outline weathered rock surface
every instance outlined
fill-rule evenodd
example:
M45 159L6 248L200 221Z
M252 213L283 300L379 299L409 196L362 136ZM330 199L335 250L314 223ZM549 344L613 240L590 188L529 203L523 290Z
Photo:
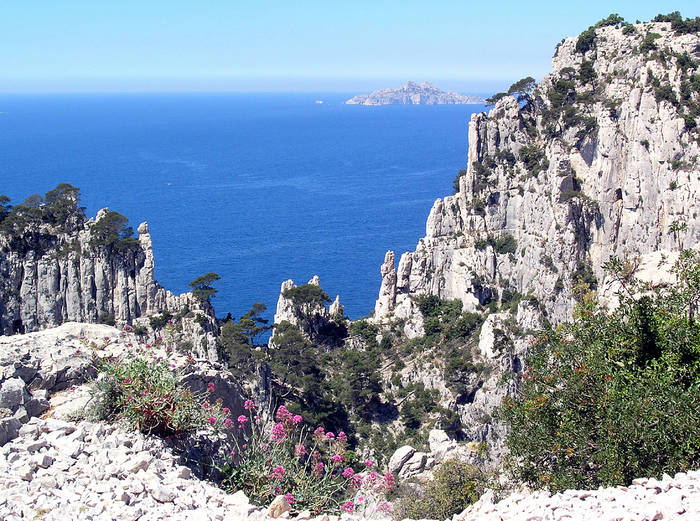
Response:
M686 473L677 473L674 478L665 474L661 480L650 478L636 479L630 487L601 488L593 491L579 490L569 490L553 495L543 491L528 494L516 493L498 502L494 501L492 492L482 496L479 501L460 514L453 517L454 521L479 521L590 520L598 519L609 520L649 521L658 520L692 520L700 518L700 470Z
M464 312L483 311L490 302L504 302L506 294L525 296L515 311L489 314L479 333L478 348L471 351L476 371L460 397L449 391L443 370L418 358L401 371L402 383L421 383L440 392L440 404L459 413L467 440L487 443L492 462L502 454L503 428L491 421L491 414L505 396L517 392L517 379L503 385L504 375L521 372L533 333L548 320L553 326L570 319L575 305L575 286L581 281L600 291L602 302L614 308L616 284L607 276L603 266L614 256L638 265L641 280L657 283L670 280L669 268L680 247L691 248L700 244L700 142L697 128L686 122L677 105L657 93L659 86L670 89L677 101L688 95L700 103L700 92L687 92L689 74L697 73L699 34L675 35L668 23L635 24L633 35L619 27L596 28L595 44L586 53L576 52L577 38L568 38L559 45L550 72L533 91L527 104L519 104L511 95L499 100L490 112L471 116L467 171L458 179L458 193L436 200L427 219L426 232L414 251L402 254L396 268L394 252L388 252L381 267L382 281L372 320L379 325L401 324L407 338L423 336L423 318L416 303L419 295L436 295L443 299L461 299ZM655 42L659 52L640 52L639 47L648 31L659 35ZM683 65L686 52L696 64Z
M320 302L298 305L285 296L285 292L293 288L297 287L292 279L282 282L274 320L275 326L287 322L296 327L309 338L320 344L328 344L335 345L343 339L338 336L338 323L336 319L343 316L344 308L340 303L338 295L328 308ZM316 274L307 284L320 288L320 280ZM276 332L275 328L270 340L270 345L274 347Z
M605 281L604 263L614 255L627 260L660 250L677 250L679 243L690 248L700 240L700 186L697 131L688 129L678 109L666 99L657 99L653 78L667 78L675 97L681 99L681 64L674 56L662 62L658 54L638 52L638 46L647 32L658 33L657 48L693 56L700 39L697 34L675 36L668 23L635 24L636 32L626 36L619 27L597 28L596 45L584 54L575 51L576 38L568 38L560 45L553 60L552 71L536 88L529 104L521 108L513 97L502 98L489 113L473 114L469 127L469 149L467 171L460 179L458 193L436 201L427 220L426 233L413 252L403 253L395 271L388 255L382 267L382 284L375 311L377 321L418 316L412 296L431 293L446 299L461 298L465 311L500 297L504 289L537 296L553 324L569 319L574 305L573 287L578 279ZM579 115L569 126L551 119L551 109L562 80L572 82L577 96L564 103ZM596 76L592 84L576 79L583 62L591 63ZM670 232L674 222L686 222L687 228L675 234ZM406 334L416 334L414 325ZM496 242L511 237L511 242Z
M214 331L214 311L209 303L196 300L191 293L173 295L154 280L154 258L148 226L144 221L138 228L138 241L127 248L93 245L93 227L108 214L108 209L102 209L94 219L79 222L73 231L67 232L44 224L39 236L13 237L0 233L0 335L32 332L56 326L66 322L94 322L112 320L118 325L139 323L139 319L167 311L176 313L185 309L204 317L204 326L191 319L186 336L198 353L216 359Z
M218 396L235 416L244 412L244 399L240 385L220 364L201 358L188 358L191 354L180 353L165 339L156 346L138 338L135 334L109 326L97 324L66 323L56 328L20 335L0 336L0 410L6 411L5 417L0 419L0 440L6 441L15 437L19 427L13 419L18 420L20 425L41 414L51 407L53 415L65 417L78 410L87 402L89 395L86 388L80 386L95 376L92 357L127 357L131 353L148 351L149 355L167 360L174 367L180 368L181 382L194 391L205 391L210 382L214 383Z
M451 92L443 91L431 84L426 82L420 84L410 81L398 89L384 89L375 91L370 94L364 94L358 95L346 101L345 104L362 105L384 105L397 104L409 105L464 104L477 104L484 103L484 98L473 96L468 96Z

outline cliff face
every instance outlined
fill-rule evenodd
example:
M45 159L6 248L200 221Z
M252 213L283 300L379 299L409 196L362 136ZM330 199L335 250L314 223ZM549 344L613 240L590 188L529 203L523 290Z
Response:
M166 311L176 312L186 308L197 309L211 319L214 315L211 305L198 303L189 292L178 297L167 291L154 280L154 261L151 239L147 223L142 223L138 228L138 240L132 238L128 246L104 245L95 244L95 226L110 213L106 209L100 211L95 219L77 223L73 229L64 231L59 227L42 224L34 233L21 235L0 234L0 333L5 335L30 332L56 326L68 321L81 322L114 321L117 325L130 324L140 318ZM200 326L198 334L189 336L202 336Z
M370 94L363 94L356 96L345 102L346 104L375 106L380 105L413 105L460 104L474 104L483 103L484 99L482 98L443 91L431 84L427 82L420 84L410 81L398 89L383 89L375 91Z
M594 30L592 39L567 38L558 46L550 72L520 106L512 96L503 97L490 112L473 115L469 127L468 170L459 178L459 192L436 201L427 220L426 232L415 251L403 254L395 271L393 252L388 253L382 269L382 286L375 310L375 320L382 322L394 317L406 319L405 332L411 336L421 335L421 318L412 296L431 293L445 299L461 299L466 311L500 298L505 290L535 295L555 324L571 317L575 282L582 280L594 287L605 280L604 263L613 256L632 260L655 251L694 246L700 237L699 199L700 195L698 120L700 40L697 34L675 35L669 23L645 23L627 27L602 27Z

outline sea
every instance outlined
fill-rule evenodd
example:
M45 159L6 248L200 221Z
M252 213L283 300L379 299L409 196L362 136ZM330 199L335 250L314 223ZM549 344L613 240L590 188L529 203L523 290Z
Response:
M264 302L271 320L283 280L290 279L301 285L317 274L325 291L339 298L353 320L371 313L381 282L379 269L387 250L412 251L425 232L425 220L435 199L452 194L452 180L467 162L467 130L471 114L485 110L484 105L363 107L342 104L355 93L253 94L81 94L0 96L0 192L17 204L33 193L43 194L63 181L79 187L89 217L105 206L126 216L134 228L147 220L152 236L158 282L176 294L189 290L188 282L209 271L221 275L214 303L218 316L240 317L255 302Z

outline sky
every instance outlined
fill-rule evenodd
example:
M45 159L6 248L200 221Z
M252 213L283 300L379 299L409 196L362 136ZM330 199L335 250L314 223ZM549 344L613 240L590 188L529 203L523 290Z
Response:
M469 93L488 93L503 89L515 80L529 75L539 79L549 71L554 47L563 37L575 35L613 11L631 21L652 19L657 13L678 10L688 18L700 15L697 2L575 1L496 2L403 0L322 0L250 1L230 0L0 0L0 92L266 91L351 92L398 86L408 80L432 82L443 88Z

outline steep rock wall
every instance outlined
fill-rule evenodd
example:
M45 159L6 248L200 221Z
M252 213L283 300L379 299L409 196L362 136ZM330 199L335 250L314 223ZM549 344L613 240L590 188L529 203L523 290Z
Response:
M569 319L574 305L574 286L578 280L604 282L604 263L613 255L629 260L661 249L670 250L694 246L700 238L700 189L698 132L683 105L688 102L697 103L700 95L688 80L698 73L700 39L697 34L675 35L669 23L635 24L633 32L619 27L597 28L594 46L585 52L576 51L577 38L567 38L557 49L550 74L543 79L522 107L510 95L498 101L490 112L473 115L469 127L468 171L459 180L459 192L436 201L427 220L425 237L420 240L415 251L403 254L395 271L391 251L382 267L382 286L375 310L376 322L406 318L405 332L410 336L422 335L419 313L412 297L430 293L446 299L460 298L466 311L499 297L503 289L537 296L554 324ZM643 43L648 33L659 34L653 41L655 49L644 51ZM672 225L683 222L687 227L674 235Z

